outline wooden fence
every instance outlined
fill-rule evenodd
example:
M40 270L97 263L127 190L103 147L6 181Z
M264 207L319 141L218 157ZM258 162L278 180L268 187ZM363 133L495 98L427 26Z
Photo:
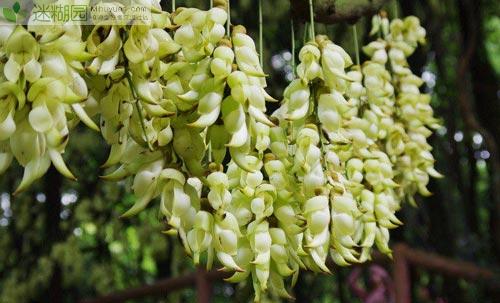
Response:
M479 267L473 263L455 260L431 253L416 249L411 248L405 244L400 243L393 246L393 261L388 260L387 258L380 255L375 255L374 260L375 263L384 263L391 262L393 269L393 275L396 297L396 303L411 303L411 283L410 270L411 266L421 268L444 275L464 279L470 281L484 281L488 287L496 292L500 292L500 281L497 276L492 270ZM184 289L194 287L197 292L197 303L207 303L211 302L213 291L212 283L230 275L231 274L215 270L207 271L199 268L197 271L180 277L171 278L158 281L152 284L113 293L98 298L82 300L80 303L121 303L127 300L140 298L165 296L173 292ZM329 264L332 268L334 264Z

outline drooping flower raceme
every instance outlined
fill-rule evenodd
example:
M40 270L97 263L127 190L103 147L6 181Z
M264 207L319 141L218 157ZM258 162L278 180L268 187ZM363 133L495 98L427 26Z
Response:
M62 158L69 136L69 130L80 120L96 131L98 128L85 111L83 101L87 98L88 92L87 85L82 75L84 74L83 62L91 58L90 54L85 51L85 44L81 39L82 33L80 25L69 22L62 25L56 25L49 27L30 23L27 29L19 25L0 25L0 53L9 60L1 66L0 103L0 171L5 171L14 157L25 168L23 178L16 191L24 191L31 183L45 174L51 164L64 176L75 179Z
M226 32L226 0L214 0L214 7L206 11L194 8L179 8L173 13L163 12L158 0L133 2L151 9L151 22L135 19L126 24L103 22L94 25L82 41L82 26L72 22L46 27L32 22L28 27L0 25L0 89L0 173L6 170L14 158L26 169L18 191L26 189L34 180L42 176L52 163L64 176L74 178L62 158L71 128L80 121L101 133L111 150L103 168L113 168L101 178L111 181L130 179L136 202L123 216L134 216L158 198L160 212L166 223L165 233L178 236L195 264L205 263L209 269L214 263L233 274L226 280L237 283L251 277L257 301L278 296L291 298L286 285L296 283L300 268L329 273L328 257L341 266L367 261L374 246L390 255L389 230L401 224L396 215L404 198L410 200L417 192L426 195L429 176L438 177L427 139L438 124L432 113L429 96L419 92L423 81L413 74L406 59L424 39L425 32L414 17L391 21L377 16L373 20L373 34L380 32L381 37L362 48L370 58L360 66L354 65L349 55L325 36L317 36L300 50L297 77L286 88L279 108L269 117L266 102L276 102L266 91L266 76L253 40L242 25L232 26L230 33ZM107 8L116 8L116 17L129 9L117 3L99 3Z

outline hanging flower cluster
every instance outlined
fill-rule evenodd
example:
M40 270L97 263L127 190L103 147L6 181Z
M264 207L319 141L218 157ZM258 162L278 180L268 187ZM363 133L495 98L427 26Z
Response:
M85 44L82 40L82 31L80 25L68 23L63 25L47 27L34 24L26 27L3 24L0 28L0 68L0 172L7 170L14 157L24 168L24 175L16 192L23 191L37 179L44 175L52 163L59 172L68 178L75 179L62 158L69 136L69 129L80 120L96 131L98 128L86 113L83 107L88 94L87 84L83 78L84 70L83 63L91 57L85 50Z
M420 25L419 20L415 17L408 17L403 20L396 19L389 23L388 19L376 16L372 19L373 29L371 34L378 34L382 37L364 47L364 52L372 58L363 70L370 83L367 87L371 86L372 96L383 95L379 100L386 100L387 112L391 111L394 119L388 126L385 141L385 150L394 164L396 173L395 182L399 185L396 189L396 194L399 200L407 199L410 203L415 204L413 197L417 192L425 196L430 194L426 187L430 176L438 178L442 176L434 169L434 159L431 153L432 148L427 142L427 138L432 134L432 130L440 127L437 119L433 117L433 111L430 105L430 95L421 93L419 88L424 82L411 72L406 58L414 52L419 43L425 43L425 30ZM384 83L374 81L383 74ZM373 79L367 75L374 75Z
M389 35L385 38L389 43L389 60L391 68L394 72L393 81L396 93L396 107L398 112L397 119L403 126L406 131L405 142L405 151L397 161L398 172L397 181L401 186L398 192L399 198L405 198L414 204L413 197L417 192L425 197L431 194L426 187L429 181L429 176L439 178L443 176L434 169L434 159L431 153L432 147L427 143L427 138L432 134L432 130L441 127L438 121L433 115L433 110L430 104L431 98L430 94L421 94L419 88L423 83L421 78L413 74L406 60L415 50L418 44L425 41L425 30L420 25L418 18L414 17L408 17L403 20L395 20L391 22Z
M116 167L103 179L116 181L131 177L136 202L123 216L134 216L156 198L160 198L160 210L169 227L166 233L178 235L195 264L206 263L209 269L217 259L223 270L234 272L228 281L239 282L251 277L257 302L266 296L290 297L284 282L296 283L300 268L329 273L327 258L342 266L369 260L372 246L390 255L389 230L401 224L395 214L404 198L411 199L416 192L426 195L429 176L438 177L427 138L438 124L429 105L430 97L420 93L421 79L411 73L406 59L424 39L425 32L414 17L391 21L378 17L373 20L374 33L381 32L382 37L363 48L371 60L355 66L348 54L325 36L317 36L300 50L297 77L286 89L279 110L267 116L266 102L278 102L266 93L266 79L253 41L243 26L233 26L230 33L225 0L214 0L214 7L206 11L193 8L179 8L172 13L163 12L157 0L139 1L153 12L151 22L136 20L128 24L97 23L83 42L81 26L73 22L58 26L0 26L0 90L0 173L7 168L14 157L26 169L18 191L23 190L46 172L51 162L65 177L74 178L62 159L70 129L80 120L92 129L99 130L111 149L104 167ZM100 3L108 8L120 5L115 3Z

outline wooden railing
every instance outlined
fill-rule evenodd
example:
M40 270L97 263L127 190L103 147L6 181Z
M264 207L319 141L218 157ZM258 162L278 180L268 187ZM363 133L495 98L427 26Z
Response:
M197 303L206 303L211 302L212 292L212 282L217 281L229 276L231 274L229 273L216 270L207 271L201 268L194 272L183 276L159 280L152 284L126 290L111 293L102 297L91 299L82 300L80 303L114 303L125 302L126 300L137 299L147 297L157 297L164 296L183 289L195 287L197 292Z
M493 271L479 267L473 263L455 260L432 253L426 252L418 249L414 249L403 243L400 243L393 246L393 278L395 287L396 299L396 303L411 303L411 286L410 267L412 266L424 269L444 275L464 279L470 281L477 281L481 280L486 281L489 288L500 291L500 281Z
M417 249L410 248L407 244L399 243L393 246L393 262L377 253L374 259L374 263L392 263L393 269L393 275L396 297L396 303L411 303L411 287L410 266L421 268L444 275L465 279L471 281L477 281L481 280L486 281L488 287L500 293L500 281L493 271L489 269L482 268L470 262L459 261ZM213 290L212 282L221 280L231 274L215 270L207 271L201 268L194 272L183 276L161 280L152 284L112 293L99 298L82 300L80 303L120 303L132 299L151 297L165 296L179 290L195 287L197 292L197 303L207 303L211 302ZM332 263L329 267L334 267Z

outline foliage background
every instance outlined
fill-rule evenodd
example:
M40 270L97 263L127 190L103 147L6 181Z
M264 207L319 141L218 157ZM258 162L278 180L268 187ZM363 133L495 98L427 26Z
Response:
M105 172L100 168L108 152L100 136L79 125L72 135L64 158L78 178L78 182L65 181L53 168L27 192L16 196L10 194L20 180L22 169L14 165L0 180L0 302L76 302L80 299L153 282L161 278L176 276L194 270L176 240L159 233L165 227L154 205L132 219L118 219L119 215L133 204L134 199L130 189L130 180L117 184L102 181L97 178ZM500 244L498 231L500 206L495 191L492 153L486 147L484 138L464 122L473 112L465 111L459 105L459 97L472 104L481 125L492 134L494 145L500 146L500 5L498 0L403 0L390 2L385 9L392 18L396 12L401 16L417 15L428 30L428 44L411 57L412 69L426 81L425 90L433 93L433 104L444 125L432 139L438 170L447 177L433 182L430 187L434 195L425 199L418 198L418 209L407 205L399 215L406 225L392 233L392 241L403 241L412 246L455 258L470 261L494 270L499 270ZM290 79L291 68L289 0L264 0L265 71L270 74L269 85L272 94L278 98ZM415 269L412 273L414 302L499 302L498 291L494 294L485 284L474 284ZM350 292L346 279L351 269L344 267L331 276L304 273L295 289L296 302L359 302ZM232 22L246 25L253 38L257 38L257 0L239 0L232 2ZM327 34L354 57L354 46L351 28L346 24L324 26L317 24L317 32ZM220 283L216 285L216 302L232 301L245 302L253 296L246 285L235 286ZM136 302L194 302L193 289L161 299L141 299ZM178 0L176 4L207 8L209 0ZM361 19L357 25L362 41L367 41L368 19ZM471 48L473 53L464 72L459 70L467 48ZM297 48L302 44L303 25L296 25ZM166 9L170 9L170 1L162 1Z

